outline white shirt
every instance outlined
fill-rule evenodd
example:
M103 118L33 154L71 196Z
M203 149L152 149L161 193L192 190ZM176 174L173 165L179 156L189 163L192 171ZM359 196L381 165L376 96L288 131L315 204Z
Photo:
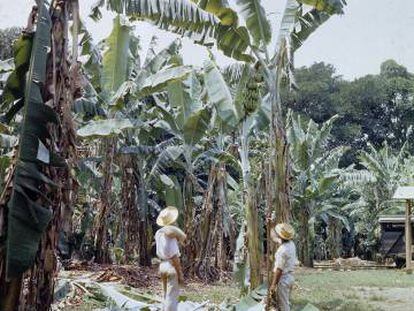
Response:
M168 260L175 256L180 256L180 254L178 242L178 238L180 238L180 234L183 234L185 236L180 229L172 226L165 226L157 231L155 235L156 247L156 252L158 257L162 260Z
M274 270L275 272L278 268L279 269L283 271L283 273L288 273L293 272L295 267L298 263L296 253L296 249L295 244L291 241L283 243L282 243L276 252L275 257L275 262Z

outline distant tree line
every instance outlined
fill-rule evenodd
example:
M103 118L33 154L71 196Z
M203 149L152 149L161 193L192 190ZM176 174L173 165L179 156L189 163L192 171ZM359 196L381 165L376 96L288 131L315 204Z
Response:
M352 81L344 80L336 71L335 66L322 62L316 63L309 67L297 68L295 74L298 91L286 93L283 97L287 107L311 119L320 124L338 113L340 117L332 131L333 138L331 142L333 146L345 145L351 147L342 161L343 167L357 162L357 150L367 149L367 142L376 147L381 147L385 142L394 149L399 150L411 135L411 128L414 118L414 75L403 66L392 60L387 60L381 64L380 73L375 75L370 74ZM409 152L414 152L413 146L409 146Z

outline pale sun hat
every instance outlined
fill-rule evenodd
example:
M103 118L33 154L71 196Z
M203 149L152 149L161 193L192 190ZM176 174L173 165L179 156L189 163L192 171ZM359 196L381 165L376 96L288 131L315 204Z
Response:
M281 238L285 240L292 240L295 234L295 231L291 225L286 223L279 223L281 224L277 224L274 229L275 233Z
M162 226L160 227L167 226L174 223L177 220L178 216L178 210L177 208L172 206L168 206L160 212L156 220L157 225Z

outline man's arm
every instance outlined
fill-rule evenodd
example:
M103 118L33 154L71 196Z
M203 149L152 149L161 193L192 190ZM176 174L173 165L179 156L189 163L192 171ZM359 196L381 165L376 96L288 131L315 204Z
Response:
M270 289L273 292L276 288L276 287L279 282L283 272L280 268L276 268L273 274L273 277Z
M184 280L180 258L176 255L169 260L172 265L175 269L177 273L178 279L179 284L182 285L184 284Z
M186 234L180 229L178 227L172 226L166 226L165 229L165 233L168 237L173 238L175 238L182 243L183 242L184 242L186 238Z

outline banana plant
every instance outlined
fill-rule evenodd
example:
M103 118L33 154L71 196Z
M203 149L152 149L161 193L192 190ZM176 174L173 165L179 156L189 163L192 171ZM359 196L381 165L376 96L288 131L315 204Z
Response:
M360 163L364 169L365 174L357 176L345 176L344 180L349 183L357 189L360 196L360 204L353 209L348 210L355 223L356 233L365 238L362 247L366 250L366 253L374 255L378 250L379 230L378 218L381 214L388 213L402 213L403 209L395 204L392 200L392 196L399 185L414 185L413 156L408 153L408 140L400 150L393 150L386 142L381 148L377 148L369 143L367 151L360 151L359 158Z
M141 65L138 45L138 41L131 33L131 27L123 23L119 15L114 21L114 28L106 43L110 47L102 56L103 72L96 71L96 67L90 57L88 62L89 77L92 77L91 81L101 81L98 85L88 84L89 93L82 98L82 108L88 102L92 107L98 105L104 113L90 120L78 130L78 135L85 139L112 139L111 146L115 146L112 150L115 156L121 154L133 160L132 166L135 171L136 183L139 193L135 196L140 200L139 209L140 219L148 219L148 193L148 186L154 176L146 177L145 166L148 161L146 152L150 149L159 149L147 144L154 142L151 137L156 116L151 111L155 109L149 105L157 98L154 94L162 93L169 83L177 83L190 75L192 69L188 66L183 66L179 59L179 53L182 43L177 39L166 48L160 51L156 51L156 37L151 42L150 47L144 60ZM146 265L151 264L146 249L140 252L140 262ZM143 236L147 231L148 223L147 221L139 229ZM90 39L85 47L86 52L91 50L92 43ZM125 161L121 161L121 166L125 166ZM142 236L142 241L149 239ZM168 150L160 155L168 154ZM100 78L93 78L96 74ZM105 184L110 188L110 183ZM93 58L99 60L99 56ZM126 206L132 206L129 202ZM103 234L104 230L99 231Z
M254 135L254 130L263 125L262 122L267 120L260 117L262 112L266 109L267 102L262 100L261 91L262 78L257 69L246 64L225 69L223 73L218 69L213 59L206 62L204 72L204 78L208 99L216 108L218 117L222 116L221 123L218 127L222 129L222 134L236 133L237 141L239 145L238 151L239 157L238 165L242 173L243 191L243 200L247 225L247 235L249 255L250 281L251 288L255 288L260 285L261 281L260 268L260 260L261 256L260 251L259 220L254 192L253 181L251 177L250 157L249 153L250 149L249 145L251 137Z
M287 132L293 171L295 177L293 183L293 201L295 218L298 219L299 258L305 266L313 267L313 263L315 228L315 223L320 220L326 220L330 218L339 218L349 230L348 220L344 215L346 210L356 200L351 197L358 197L353 188L343 185L343 174L353 174L353 168L339 168L339 163L346 149L342 146L333 149L329 149L329 140L331 129L338 116L334 116L319 127L312 119L305 123L300 116L295 116L290 112L288 117Z

